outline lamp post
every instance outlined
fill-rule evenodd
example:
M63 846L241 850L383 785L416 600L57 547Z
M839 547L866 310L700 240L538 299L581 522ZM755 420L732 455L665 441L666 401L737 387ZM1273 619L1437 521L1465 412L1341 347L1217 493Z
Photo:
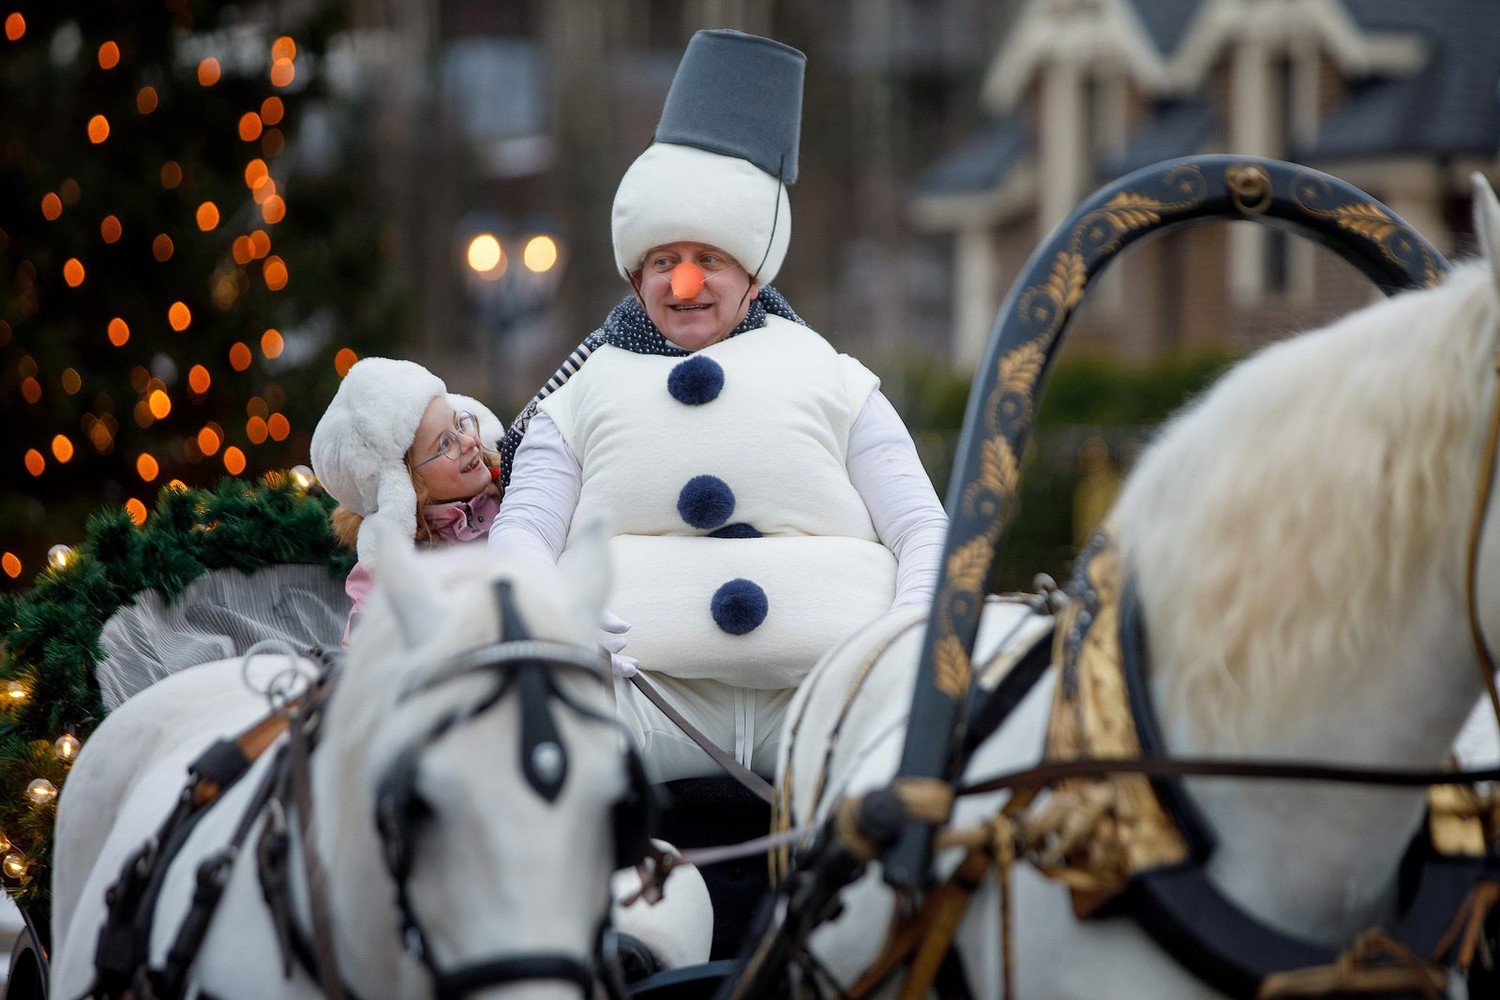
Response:
M524 230L508 227L495 217L472 217L460 229L465 276L464 283L486 351L492 352L490 388L495 399L506 396L505 376L507 372L524 376L528 355L545 353L550 346L544 325L555 303L565 260L561 241L543 228ZM526 386L515 386L516 391L528 391Z

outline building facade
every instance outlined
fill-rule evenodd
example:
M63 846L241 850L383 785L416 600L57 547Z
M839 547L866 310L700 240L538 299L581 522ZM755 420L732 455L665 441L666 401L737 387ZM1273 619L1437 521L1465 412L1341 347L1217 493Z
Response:
M1469 249L1469 174L1500 175L1500 18L1487 0L1410 3L1403 0L1029 0L994 49L977 96L987 122L970 139L941 157L918 178L908 207L915 226L944 240L951 253L952 360L961 367L977 362L1004 292L1035 245L1088 193L1107 181L1151 163L1195 153L1230 152L1292 160L1335 174L1369 191L1449 254ZM1226 223L1170 233L1125 255L1082 311L1073 340L1125 356L1145 357L1185 348L1241 350L1367 302L1371 286L1333 254L1264 227Z

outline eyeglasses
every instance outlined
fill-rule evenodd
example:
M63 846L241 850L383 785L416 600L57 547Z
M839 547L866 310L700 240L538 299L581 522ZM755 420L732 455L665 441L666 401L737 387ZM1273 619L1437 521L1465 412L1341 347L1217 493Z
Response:
M466 411L456 412L453 429L444 431L440 437L436 453L412 466L413 471L440 458L446 457L451 460L459 460L465 443L459 435L464 435L475 441L480 441L478 423L475 415Z

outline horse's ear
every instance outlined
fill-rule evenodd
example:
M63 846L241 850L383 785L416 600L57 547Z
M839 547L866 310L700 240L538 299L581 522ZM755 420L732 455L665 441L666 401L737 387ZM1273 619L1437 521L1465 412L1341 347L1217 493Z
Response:
M607 542L613 532L604 518L592 518L573 531L569 541L567 557L559 561L559 570L581 620L587 621L592 628L597 622L607 600L611 582L611 569Z
M390 612L399 629L404 645L410 649L425 641L436 624L438 609L411 542L392 527L380 523L374 526L377 532L375 539L376 563L375 576L386 595Z
M1491 269L1492 279L1500 292L1500 201L1485 176L1477 171L1472 174L1472 184L1474 192L1474 225L1485 257Z

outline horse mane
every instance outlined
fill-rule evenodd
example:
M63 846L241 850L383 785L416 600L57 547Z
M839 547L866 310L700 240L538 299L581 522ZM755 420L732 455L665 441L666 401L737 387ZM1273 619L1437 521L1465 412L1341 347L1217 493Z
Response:
M1460 602L1464 549L1495 375L1493 362L1500 307L1489 263L1476 261L1457 267L1442 285L1377 302L1320 330L1271 345L1233 368L1201 398L1166 424L1133 471L1106 522L1139 589L1151 648L1153 679L1162 714L1221 751L1243 750L1248 735L1265 740L1302 706L1326 704L1358 671L1390 657L1424 599Z

